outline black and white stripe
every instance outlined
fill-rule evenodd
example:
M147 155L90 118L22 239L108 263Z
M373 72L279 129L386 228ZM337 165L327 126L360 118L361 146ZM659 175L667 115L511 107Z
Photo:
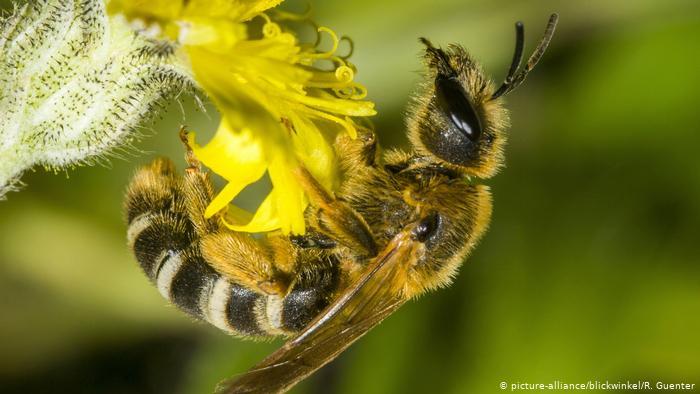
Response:
M130 222L127 234L128 242L144 272L157 287L161 295L192 316L207 321L218 328L235 335L259 337L264 336L286 335L299 331L328 304L330 296L338 285L338 265L328 265L326 274L309 276L314 280L298 278L294 287L286 297L261 294L232 282L215 271L201 255L196 236L191 224L184 214L167 211L163 212L146 212L134 217Z

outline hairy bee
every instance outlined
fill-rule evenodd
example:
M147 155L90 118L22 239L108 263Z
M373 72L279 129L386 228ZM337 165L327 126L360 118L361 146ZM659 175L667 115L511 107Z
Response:
M407 123L412 150L380 152L373 133L365 129L356 140L341 134L334 143L344 179L335 196L321 187L303 167L295 170L312 203L306 214L308 234L301 236L268 235L260 240L224 228L217 217L206 219L203 214L213 195L211 183L188 151L189 166L183 177L176 174L171 162L161 158L137 172L129 187L125 206L129 225L128 242L141 266L163 296L184 311L230 333L247 337L294 336L282 347L241 377L225 385L224 393L285 391L338 355L343 350L411 298L430 290L449 285L457 270L484 233L491 215L491 199L488 187L475 181L493 176L502 165L508 117L500 98L518 86L541 58L552 37L557 20L556 13L550 19L545 34L524 68L519 68L523 55L524 34L522 22L516 24L516 50L506 81L497 89L463 48L453 45L444 51L424 39L428 79L409 112Z

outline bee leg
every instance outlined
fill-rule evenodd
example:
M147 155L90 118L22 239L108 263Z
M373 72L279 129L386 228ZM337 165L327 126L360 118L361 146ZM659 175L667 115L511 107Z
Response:
M186 149L185 158L188 164L184 175L182 184L185 206L189 218L196 232L200 236L215 232L219 229L218 215L207 219L204 214L207 207L213 198L214 193L210 178L208 173L201 170L200 163L196 158L190 145L189 135L184 125L180 127L179 135L181 140Z
M202 171L199 162L194 155L190 145L191 141L185 127L181 126L180 137L186 149L185 158L189 165L185 172L182 188L185 196L185 205L189 219L200 239L199 246L202 255L216 271L228 277L238 284L265 294L275 294L282 295L286 293L289 281L288 276L290 263L285 260L278 261L272 257L266 248L247 235L230 231L222 227L218 213L208 219L205 214L206 209L214 197L214 191L208 173ZM283 255L288 259L291 254L287 253Z
M335 141L335 148L338 153L339 165L342 170L346 172L357 168L358 166L373 167L377 163L379 155L379 151L375 134L371 130L363 128L358 128L358 133L357 137L353 139L346 133L339 134Z
M183 186L185 205L190 220L196 232L200 236L204 236L218 231L220 227L219 216L215 215L210 218L206 218L204 214L207 207L213 198L214 193L209 174L198 169L194 169L188 168L183 177Z
M245 287L256 290L260 293L269 295L273 294L282 295L286 293L289 282L288 275L290 263L275 256L271 256L267 249L257 241L246 234L233 232L220 225L219 214L207 219L204 214L206 209L213 197L213 189L208 174L195 169L189 168L184 177L183 188L185 192L185 204L189 218L200 238L199 246L203 257L218 272L228 277L237 283ZM292 254L281 254L286 258Z
M368 256L375 256L378 252L375 240L369 227L364 218L346 203L335 198L303 167L298 167L294 172L309 197L312 205L317 209L317 215L311 215L311 225L329 235L331 239L353 250L362 251Z
M200 244L202 255L209 264L217 271L243 286L257 291L262 294L284 296L287 292L291 280L289 272L284 272L289 264L288 257L282 260L276 260L281 254L269 250L248 235L226 230L215 233L209 234L202 238Z
M332 239L326 235L321 233L312 231L308 231L305 235L294 235L289 237L293 245L303 249L317 248L320 249L332 249L336 247L337 243Z

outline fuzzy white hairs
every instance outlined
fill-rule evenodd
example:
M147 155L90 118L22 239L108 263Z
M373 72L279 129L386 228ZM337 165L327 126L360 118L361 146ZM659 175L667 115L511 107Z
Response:
M168 43L152 41L134 32L124 20L107 17L104 0L34 0L14 8L13 12L0 19L0 198L17 187L21 175L25 170L38 165L53 170L65 167L92 163L115 149L131 142L135 128L154 115L161 104L191 87L193 83L189 74L174 55L174 50Z

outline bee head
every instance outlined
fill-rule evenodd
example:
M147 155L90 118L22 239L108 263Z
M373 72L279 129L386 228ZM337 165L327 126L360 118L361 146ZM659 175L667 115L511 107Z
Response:
M520 69L524 45L524 28L521 22L516 23L516 49L511 67L504 83L497 90L481 68L460 45L451 45L445 50L435 47L425 37L420 40L426 47L425 58L429 71L423 94L418 94L408 119L409 137L417 152L423 156L436 158L439 163L468 175L484 178L492 177L504 163L502 151L506 141L505 129L508 125L508 115L501 102L502 97L520 85L541 57L551 39L558 17L552 14L545 35L524 68Z

